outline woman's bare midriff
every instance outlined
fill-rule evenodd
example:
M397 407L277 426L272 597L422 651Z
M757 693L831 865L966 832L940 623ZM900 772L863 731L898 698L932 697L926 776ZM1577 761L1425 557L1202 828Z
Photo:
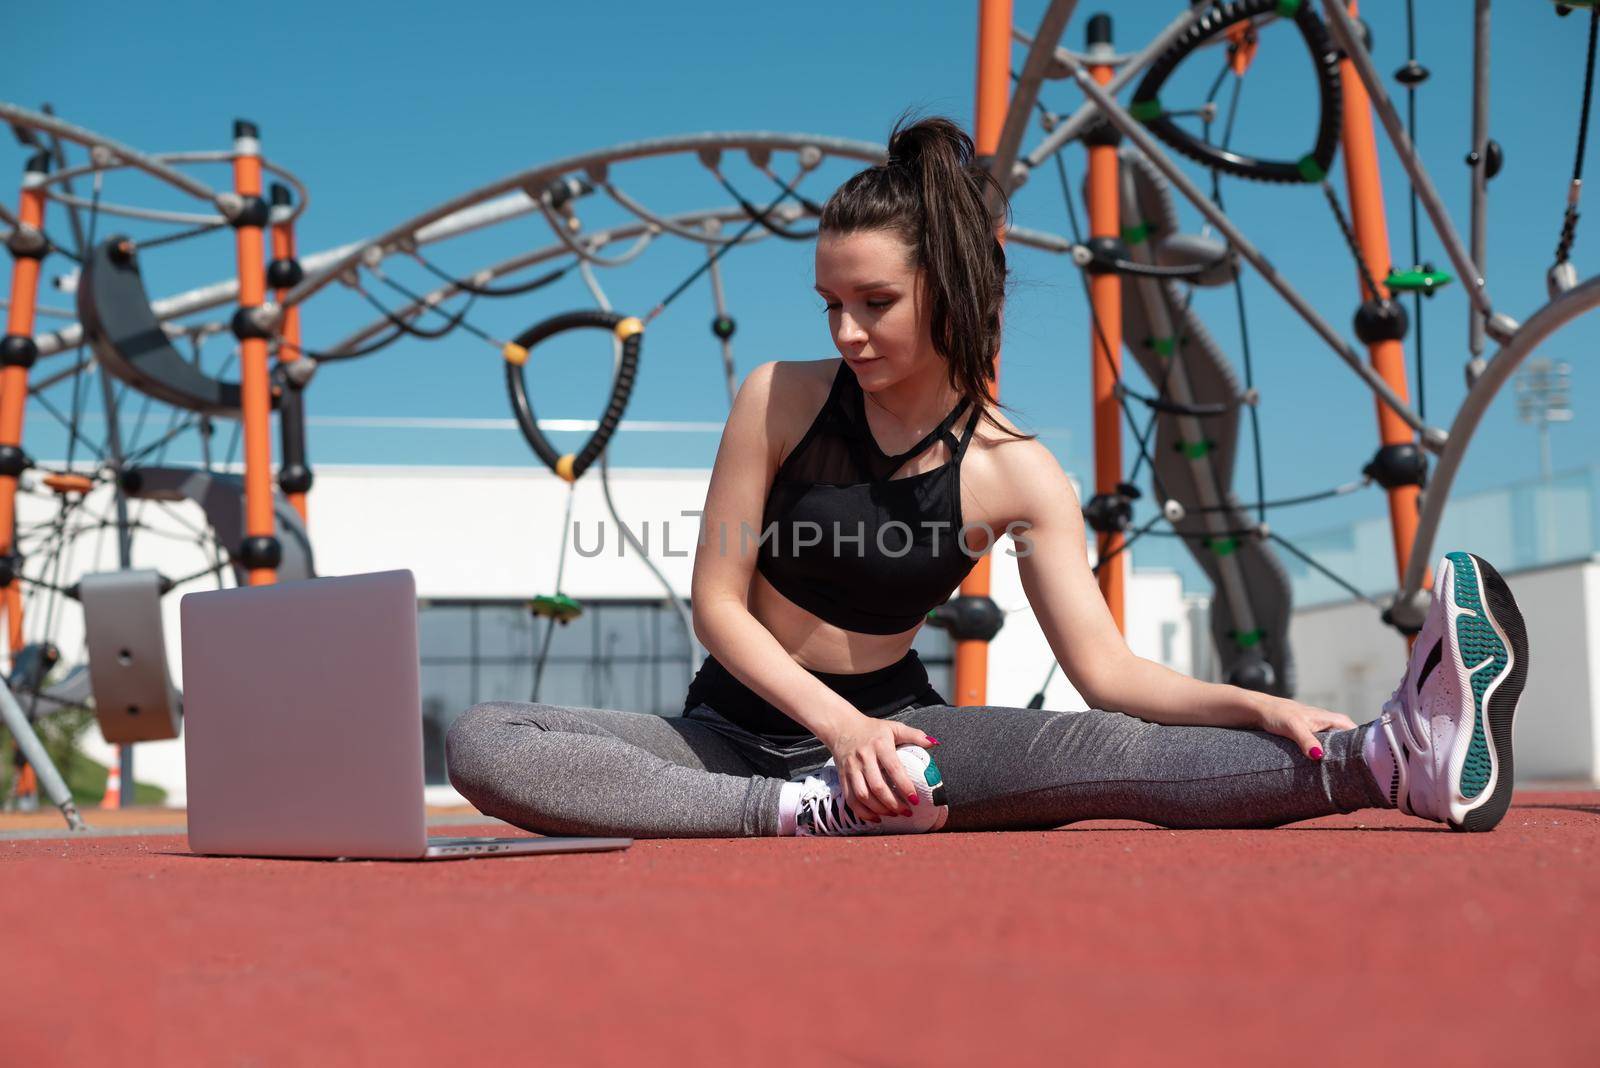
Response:
M859 674L894 664L909 650L920 627L895 635L863 634L845 630L824 622L783 596L758 571L752 575L748 599L749 611L778 641L797 663L808 669L824 673Z

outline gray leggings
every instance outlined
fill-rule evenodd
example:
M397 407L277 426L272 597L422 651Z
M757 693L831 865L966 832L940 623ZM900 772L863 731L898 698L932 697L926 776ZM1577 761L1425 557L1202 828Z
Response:
M1258 730L1152 724L1119 712L926 705L886 717L910 724L940 741L930 751L945 780L949 806L947 831L1048 829L1088 819L1131 819L1173 828L1259 828L1388 805L1360 754L1364 727L1320 733L1325 758L1312 762L1290 740ZM778 833L778 795L784 781L819 768L831 754L814 736L786 743L749 732L702 703L680 717L513 702L489 702L472 706L457 719L447 736L447 764L452 785L483 813L534 832L559 835L622 835L642 838L771 836Z

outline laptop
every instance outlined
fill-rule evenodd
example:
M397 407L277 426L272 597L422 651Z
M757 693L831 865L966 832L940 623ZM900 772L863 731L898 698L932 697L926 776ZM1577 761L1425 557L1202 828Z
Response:
M190 851L201 854L315 858L421 860L623 849L633 842L626 837L428 837L425 820L417 601L414 575L407 569L186 594L180 601Z

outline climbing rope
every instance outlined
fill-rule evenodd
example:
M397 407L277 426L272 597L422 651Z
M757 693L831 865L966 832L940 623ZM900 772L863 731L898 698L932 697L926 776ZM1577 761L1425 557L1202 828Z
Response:
M1579 214L1578 207L1582 183L1582 174L1594 81L1597 38L1597 30L1600 26L1600 7L1591 6L1584 84L1573 171L1559 239L1555 254L1555 265L1567 264L1575 238Z

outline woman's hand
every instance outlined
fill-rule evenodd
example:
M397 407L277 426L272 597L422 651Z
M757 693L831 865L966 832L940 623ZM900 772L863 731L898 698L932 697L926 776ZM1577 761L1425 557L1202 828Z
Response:
M894 720L879 719L860 714L853 719L848 719L821 739L833 755L846 801L861 818L878 823L883 816L912 814L908 805L918 803L918 793L896 752L898 746L908 744L930 747L938 743L915 727Z
M1309 759L1318 760L1322 758L1321 742L1315 737L1315 732L1328 729L1351 729L1356 724L1345 715L1307 705L1288 699L1264 695L1264 702L1259 709L1259 728L1294 741Z

